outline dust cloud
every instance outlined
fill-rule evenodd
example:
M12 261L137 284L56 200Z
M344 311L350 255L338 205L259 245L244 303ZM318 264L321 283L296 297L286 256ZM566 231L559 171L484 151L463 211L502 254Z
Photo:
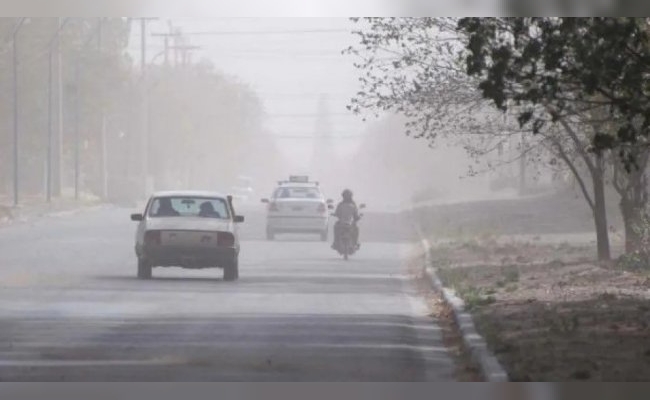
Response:
M0 135L0 202L10 204L17 186L19 203L36 202L49 198L80 198L134 205L158 190L181 189L211 190L229 194L249 188L248 205L261 207L260 199L269 195L277 181L294 174L307 175L320 182L326 196L336 200L345 187L354 190L357 200L379 210L400 210L415 202L451 202L495 196L490 187L494 173L468 177L472 161L461 147L441 137L431 149L428 141L405 136L404 121L393 115L366 116L353 114L347 107L360 88L353 57L341 51L356 43L354 23L347 18L82 18L52 17L25 19L17 32L17 100L11 96L12 79L4 79L2 101L9 106L0 110L0 118L8 127L16 123L16 132L5 130ZM11 77L12 52L1 53L6 77ZM18 18L3 18L0 28L8 32L16 27ZM17 102L16 122L10 104ZM21 139L14 148L14 134Z

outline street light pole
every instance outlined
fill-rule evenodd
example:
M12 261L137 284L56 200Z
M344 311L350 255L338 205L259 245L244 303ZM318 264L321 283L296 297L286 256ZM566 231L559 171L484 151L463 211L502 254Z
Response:
M156 17L143 17L134 19L140 19L141 37L141 102L142 111L141 114L142 119L141 132L141 144L142 148L141 157L143 180L143 188L144 196L147 196L149 189L149 122L148 115L149 103L147 85L146 63L147 37L147 22L158 20Z
M147 19L143 18L140 20L141 24L141 77L143 116L142 144L143 150L141 155L142 157L142 166L144 182L144 195L148 195L149 171L149 124L148 115L149 103L147 87L146 70L146 29Z
M48 110L47 149L47 161L46 184L46 200L49 204L51 202L52 192L52 147L53 138L52 125L52 79L53 57L52 52L50 48L48 63Z
M13 72L13 152L13 178L14 200L14 206L17 206L19 202L19 146L18 142L19 138L19 118L18 101L17 50L17 35L26 18L22 16L13 32L12 38Z
M75 200L79 200L79 177L80 173L79 169L80 165L79 160L79 153L80 149L79 138L79 121L80 115L79 103L80 95L79 64L80 62L77 58L75 65L75 69L74 74L75 78L75 92L74 107L75 111L74 120L74 192Z
M68 21L67 17L62 23L59 17L57 25L57 29L48 46L48 125L47 132L48 136L47 141L47 147L46 198L47 202L50 203L52 198L54 174L53 170L54 152L54 143L52 121L53 123L53 102L52 98L53 92L53 46L55 43L59 44L59 36L61 31ZM58 141L58 145L61 146L61 140L59 137ZM61 162L59 157L57 157L57 162ZM61 64L59 59L59 71ZM60 181L60 174L56 174L58 175Z
M100 124L101 146L101 187L102 197L105 201L108 197L108 164L107 157L108 151L107 151L106 128L106 112L102 101L100 112ZM102 22L104 17L98 17L97 36L97 49L101 60L102 54ZM105 89L106 85L105 78L106 77L102 76L102 88Z

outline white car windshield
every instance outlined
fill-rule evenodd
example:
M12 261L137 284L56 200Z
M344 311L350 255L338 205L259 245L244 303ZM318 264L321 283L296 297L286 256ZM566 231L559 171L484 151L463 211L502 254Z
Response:
M177 197L159 197L154 199L149 208L148 215L153 218L164 217L198 217L224 219L229 219L230 215L226 201L220 198L186 197L179 196Z
M317 188L311 187L282 187L278 188L274 194L274 198L279 199L318 199L322 197L321 193Z

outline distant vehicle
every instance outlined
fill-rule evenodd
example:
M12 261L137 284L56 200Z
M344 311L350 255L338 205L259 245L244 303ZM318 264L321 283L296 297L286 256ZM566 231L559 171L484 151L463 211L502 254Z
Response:
M150 279L154 267L180 267L186 269L197 269L218 268L223 269L223 277L225 281L236 281L239 276L238 262L240 250L238 224L244 222L244 217L235 214L231 197L212 192L187 191L155 192L148 201L143 214L132 214L130 220L139 222L136 234L135 252L138 260L137 276L141 279Z
M231 188L231 192L234 198L238 204L248 204L253 198L255 192L252 186L252 179L248 177L240 176L237 180L237 184Z
M291 176L288 181L280 181L271 198L262 200L262 202L268 204L266 234L268 240L274 240L275 235L288 233L301 234L319 234L322 241L328 241L329 225L329 217L328 210L333 208L333 200L325 200L318 182L311 182L307 176Z

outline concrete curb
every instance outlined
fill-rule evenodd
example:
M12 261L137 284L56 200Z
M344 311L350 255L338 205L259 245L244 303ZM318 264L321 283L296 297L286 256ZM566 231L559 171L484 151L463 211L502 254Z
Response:
M413 227L420 238L424 251L425 263L423 270L434 290L442 295L444 301L451 307L454 319L460 329L462 338L465 348L469 351L472 361L478 366L483 377L488 382L509 382L508 374L498 361L494 355L490 352L484 339L477 331L471 315L465 311L465 305L462 299L456 296L454 292L444 287L432 265L431 256L431 246L429 242L425 237L416 221L415 217L411 215ZM412 207L411 214L414 210Z
M424 271L434 289L438 292L442 294L444 301L452 308L454 319L459 327L465 347L470 353L472 360L479 366L482 376L489 382L509 382L508 375L496 358L489 350L485 341L481 335L477 331L471 315L465 311L465 306L463 300L457 297L452 290L445 288L436 273L434 268L431 267L430 246L428 240L422 238L422 242L425 252L425 262Z

